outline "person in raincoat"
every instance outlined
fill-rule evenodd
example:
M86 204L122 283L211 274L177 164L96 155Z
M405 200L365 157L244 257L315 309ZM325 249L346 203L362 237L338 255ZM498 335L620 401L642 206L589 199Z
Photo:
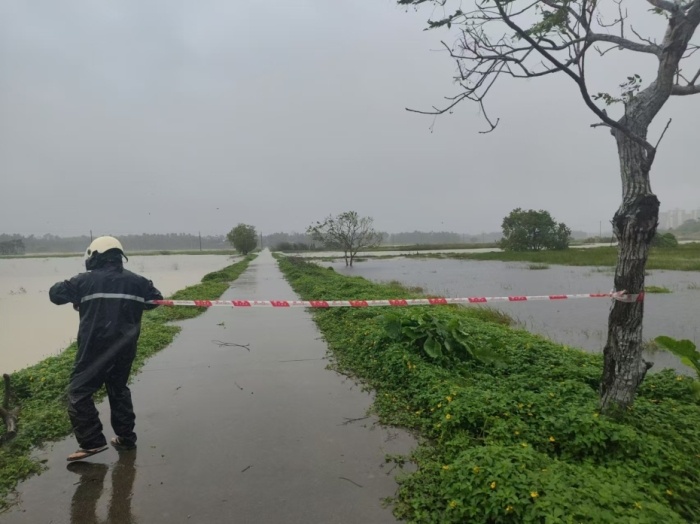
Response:
M52 286L49 292L50 301L58 305L71 303L79 313L78 348L68 388L68 412L74 433L81 449L68 456L67 461L81 460L108 448L99 416L92 395L105 385L110 404L111 424L116 436L110 442L117 450L127 450L136 448L135 419L130 389L127 385L139 338L143 311L157 306L148 302L164 298L150 280L124 269L123 259L128 260L120 243L116 238L104 236L96 239L89 246L85 255L86 272Z

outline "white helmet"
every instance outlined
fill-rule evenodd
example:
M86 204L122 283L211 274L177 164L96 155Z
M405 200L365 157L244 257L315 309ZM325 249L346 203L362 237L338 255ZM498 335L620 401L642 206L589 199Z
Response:
M85 255L86 260L90 258L104 253L110 250L115 249L119 250L124 257L127 258L121 244L116 238L109 236L104 236L94 239L87 249Z

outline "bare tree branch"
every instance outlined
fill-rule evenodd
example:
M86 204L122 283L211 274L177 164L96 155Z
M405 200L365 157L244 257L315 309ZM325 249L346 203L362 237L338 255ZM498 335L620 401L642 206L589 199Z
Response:
M662 140L672 121L672 119L669 119L656 144L654 147L657 150Z
M695 84L696 82L700 77L700 68L696 73L692 80L688 83L691 84Z
M501 3L502 0L496 0L495 4L504 23L518 34L519 37L526 41L543 56L553 64L556 69L565 73L577 83L581 94L587 106L605 123L611 127L627 135L634 141L643 147L651 155L653 155L653 147L643 138L637 135L618 122L608 117L607 113L598 108L589 95L586 84L582 77L577 75L553 56L545 49L542 48L530 35L514 22L513 22ZM587 43L586 47L581 53L582 57L585 53L585 49L591 45ZM585 7L585 0L583 4Z
M672 89L671 94L677 96L684 96L696 94L700 93L700 84L696 85L674 85Z
M670 13L676 13L681 9L678 4L668 0L647 0L648 3L659 9L661 9Z
M633 26L630 26L630 29L635 36L642 41L646 42L647 43L652 46L658 46L655 41L654 41L649 38L642 37L634 28Z
M655 44L644 44L635 42L615 35L591 33L587 38L587 41L591 43L600 42L607 42L615 44L618 48L622 48L638 52L652 54L658 56L662 55L662 48Z

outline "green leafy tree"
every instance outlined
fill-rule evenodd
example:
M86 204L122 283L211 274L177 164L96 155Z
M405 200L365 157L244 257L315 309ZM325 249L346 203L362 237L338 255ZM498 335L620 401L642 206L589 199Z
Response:
M665 233L659 234L657 233L652 240L651 245L652 247L663 248L673 248L678 247L679 244L677 238L670 231Z
M330 216L324 220L308 227L307 233L313 240L322 243L327 249L338 249L343 251L346 265L352 267L355 256L359 250L378 245L381 241L382 235L374 230L372 217L360 217L356 211L349 211L340 214L336 217Z
M227 234L227 239L237 251L244 255L246 255L252 251L257 247L257 234L254 226L240 223Z
M509 215L505 217L502 224L503 238L500 243L501 248L507 251L539 251L544 249L553 250L562 250L568 248L571 236L571 230L563 223L556 223L548 211L523 210L517 207Z
M401 5L430 5L435 18L428 21L429 28L442 28L458 32L451 44L442 44L457 63L457 81L459 92L450 97L444 107L419 112L433 115L451 112L457 104L467 100L477 103L488 126L486 132L493 131L500 121L489 116L485 103L490 95L497 95L496 84L501 79L537 79L551 74L565 77L597 120L591 126L608 130L617 145L622 193L621 203L612 220L613 231L619 243L618 262L614 279L614 289L632 294L643 292L649 248L658 223L659 201L651 189L650 174L657 150L670 121L654 139L648 137L650 126L671 97L690 96L700 93L700 72L692 62L694 53L700 48L692 39L700 22L700 0L643 0L604 2L592 0L396 0ZM607 340L604 350L604 368L600 391L600 406L605 413L618 412L632 405L637 390L651 365L642 358L643 345L642 328L644 301L615 301L609 315ZM603 92L593 84L609 81L597 74L594 62L608 59L611 50L627 55L627 63L638 63L638 56L651 57L655 62L648 80L633 72L620 79L617 93ZM638 33L639 24L628 18L645 13L644 6L664 20L666 28L655 37Z

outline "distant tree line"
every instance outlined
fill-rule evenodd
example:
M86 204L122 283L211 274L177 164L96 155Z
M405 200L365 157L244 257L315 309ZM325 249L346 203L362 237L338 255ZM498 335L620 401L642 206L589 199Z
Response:
M41 236L29 236L0 234L0 243L20 241L26 253L74 253L84 251L90 243L90 235L64 237L48 234ZM200 249L200 239L198 235L179 233L163 234L117 235L127 251L196 250ZM224 235L201 236L201 246L203 250L231 249ZM96 237L102 234L109 234L109 232L101 232L93 236ZM12 254L23 254L21 253L8 253Z
M412 231L414 232L404 232L392 234L384 233L384 238L383 243L393 245L408 245L419 244L423 245L440 244L455 244L469 242L480 242L479 237L473 236L463 235L453 232L442 231L434 232Z
M279 232L267 235L263 235L263 243L264 247L268 247L273 250L287 252L318 250L323 247L316 244L309 236L304 233L285 233Z
M395 245L399 246L416 245L432 245L474 243L493 243L499 241L503 235L499 232L493 232L476 235L462 234L443 231L435 232L414 231L395 233L380 232L382 245ZM263 242L266 247L281 251L309 251L325 249L323 245L304 233L295 233L275 233L263 236Z
M4 240L0 241L0 255L20 255L24 254L26 250L23 240L19 238L8 240Z

